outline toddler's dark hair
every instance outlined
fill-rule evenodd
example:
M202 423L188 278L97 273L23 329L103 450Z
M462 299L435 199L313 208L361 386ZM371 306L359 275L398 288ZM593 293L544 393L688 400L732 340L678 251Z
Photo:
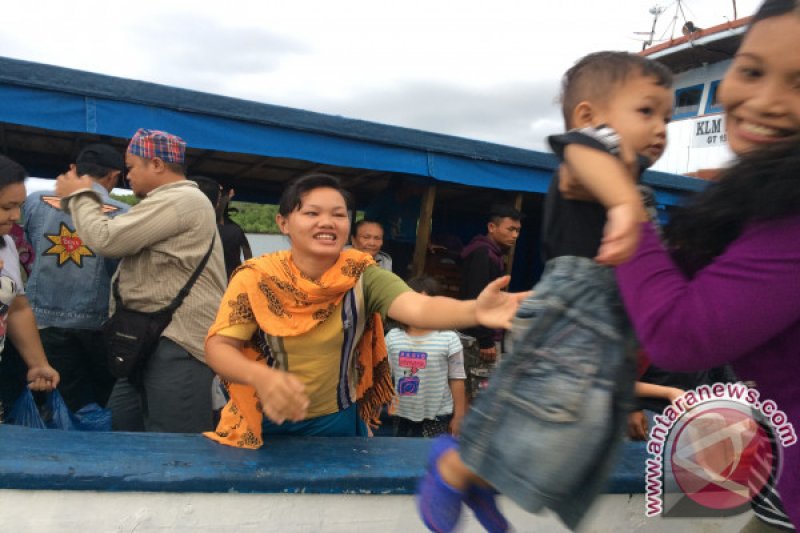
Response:
M633 74L654 78L659 86L670 88L672 84L672 75L668 68L659 62L629 52L601 51L583 57L565 73L562 79L560 101L562 105L562 112L567 129L572 128L571 120L572 112L581 101L603 102L609 100L617 86Z
M429 276L424 275L412 278L406 283L410 288L416 292L420 293L424 293L429 296L438 296L441 292L441 285L437 280Z

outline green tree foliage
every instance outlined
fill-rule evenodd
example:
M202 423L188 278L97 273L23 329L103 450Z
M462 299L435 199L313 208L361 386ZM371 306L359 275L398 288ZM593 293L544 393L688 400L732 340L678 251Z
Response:
M278 211L278 206L269 204L259 204L233 201L230 206L235 208L237 212L231 212L231 219L239 225L247 233L265 233L276 234L280 233L275 218Z
M259 204L233 201L230 206L237 211L230 213L232 219L241 226L246 233L256 233L281 234L275 219L278 212L279 205L263 204ZM356 220L362 219L365 214L361 211L356 211Z
M140 201L135 195L131 194L126 194L122 195L118 194L111 194L110 196L114 199L127 204L131 206L135 205Z
M276 234L280 233L275 218L278 211L278 205L261 204L233 201L230 206L236 209L230 213L233 220L241 226L246 233L263 233ZM112 194L111 197L132 206L137 204L140 200L134 195L124 195Z

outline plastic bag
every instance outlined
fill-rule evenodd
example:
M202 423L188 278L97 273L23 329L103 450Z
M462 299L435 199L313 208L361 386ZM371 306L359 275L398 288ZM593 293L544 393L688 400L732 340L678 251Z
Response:
M35 401L30 390L26 387L21 395L15 402L9 414L6 423L39 429L46 429L46 425L42 419Z
M46 402L42 410L42 419L44 420L46 427L50 429L73 430L77 429L77 421L67 406L58 390L54 390L48 393Z
M30 390L26 388L15 403L8 417L7 423L41 429L77 430L86 431L111 431L111 410L100 407L97 403L87 404L74 414L69 410L60 393L56 390L47 393L47 399L41 410L37 405Z
M86 431L112 431L111 409L103 408L96 403L91 403L84 406L73 415L76 420L76 429Z

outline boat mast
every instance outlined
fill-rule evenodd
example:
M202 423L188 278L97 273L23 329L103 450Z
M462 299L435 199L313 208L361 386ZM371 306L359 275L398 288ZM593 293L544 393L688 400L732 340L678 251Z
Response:
M657 21L659 16L664 12L665 8L658 5L656 5L649 9L649 14L653 15L653 22L650 34L648 39L643 44L642 50L644 50L648 47L652 45L654 39L654 35Z
M733 6L733 16L734 20L738 19L737 10L736 0L732 0Z

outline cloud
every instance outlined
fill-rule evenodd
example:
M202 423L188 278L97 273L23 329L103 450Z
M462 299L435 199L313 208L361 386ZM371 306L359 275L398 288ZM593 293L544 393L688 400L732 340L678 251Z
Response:
M601 49L639 50L641 43L633 39L633 31L650 29L653 19L642 0L616 0L611 9L607 3L585 0L549 3L545 9L535 2L462 0L455 11L449 3L418 0L390 3L361 0L290 2L283 0L241 0L230 2L200 0L190 3L143 0L121 15L115 2L92 0L70 3L42 0L31 7L30 2L7 2L3 9L4 30L0 35L0 55L276 104L536 149L544 148L544 136L562 128L557 106L553 102L558 89L558 76L584 54ZM709 27L732 15L729 4L694 0L681 4L699 27ZM658 21L658 37L679 13L673 3ZM749 15L762 0L738 0L739 16Z
M308 45L274 31L244 25L230 26L212 16L196 13L176 13L175 16L162 16L153 20L150 24L129 35L131 48L143 57L159 57L158 61L150 63L140 63L140 68L150 72L143 76L164 83L184 87L189 87L211 92L225 92L231 81L245 73L251 77L276 72L287 57L309 54L311 49Z
M347 98L310 100L306 97L300 102L287 102L285 105L406 127L533 149L544 149L544 136L562 128L558 106L555 102L558 89L558 79L533 82L521 82L506 84L487 89L423 82L398 83L393 88L358 92Z

